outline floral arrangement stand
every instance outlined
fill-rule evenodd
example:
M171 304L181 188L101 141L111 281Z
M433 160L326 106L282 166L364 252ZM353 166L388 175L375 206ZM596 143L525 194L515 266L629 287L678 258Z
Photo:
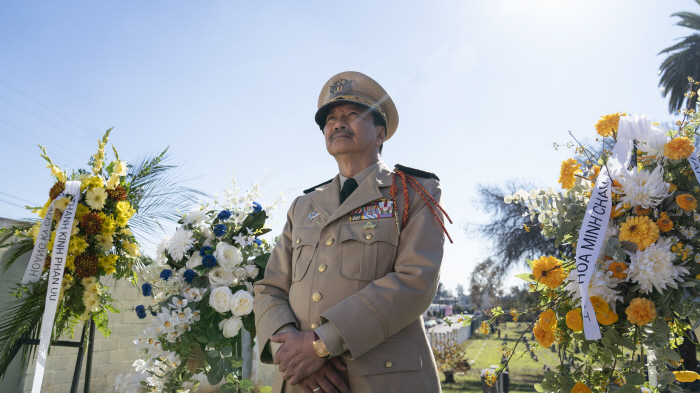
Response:
M57 340L52 342L50 346L59 347L69 347L78 348L76 364L71 385L70 393L77 393L85 350L87 345L87 358L84 391L86 393L90 393L90 382L92 367L92 358L94 346L95 328L95 322L91 319L84 325L80 341L73 341ZM38 339L30 339L26 333L16 342L14 347L10 356L10 362L19 352L23 346L28 345L38 346L41 341ZM85 336L89 328L89 338L86 345Z

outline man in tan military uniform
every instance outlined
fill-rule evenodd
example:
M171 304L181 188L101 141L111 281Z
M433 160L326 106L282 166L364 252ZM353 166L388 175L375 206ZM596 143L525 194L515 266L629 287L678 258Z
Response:
M423 326L422 314L430 304L437 289L445 236L437 218L443 217L439 209L431 209L413 187L407 187L409 198L408 220L402 229L402 218L405 207L404 187L398 180L395 201L390 192L395 175L380 159L381 145L394 134L398 125L398 114L390 97L377 82L359 72L345 72L330 78L321 92L316 121L324 132L328 151L338 162L340 173L330 181L306 191L292 203L282 235L269 260L264 279L256 283L254 308L261 361L279 365L272 392L328 393L337 391L368 392L440 392L440 383L435 363ZM413 170L414 179L439 203L441 191L436 175Z

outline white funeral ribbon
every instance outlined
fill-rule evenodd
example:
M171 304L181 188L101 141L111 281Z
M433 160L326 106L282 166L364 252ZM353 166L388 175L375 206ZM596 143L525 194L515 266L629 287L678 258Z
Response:
M67 181L64 194L71 195L72 199L62 214L61 218L57 225L50 267L48 273L48 285L44 311L40 333L40 342L37 354L37 359L32 389L32 393L40 393L44 375L46 363L59 297L66 259L68 255L68 248L73 226L77 205L81 196L80 181ZM53 218L54 209L51 209L42 223L42 229L47 226L50 235L51 221L46 222L48 218ZM30 261L30 267L35 260L33 257ZM32 280L37 281L34 276L30 276ZM47 243L50 236L47 236L46 241Z
M608 225L612 208L612 195L611 191L613 178L628 173L627 167L631 161L633 141L647 142L654 136L664 132L665 128L653 125L648 117L641 115L629 115L620 117L618 129L617 142L613 148L611 156L606 165L600 172L594 189L591 194L577 242L576 255L576 264L577 280L580 288L581 296L582 315L584 324L584 333L587 340L597 340L601 338L600 330L593 307L588 295L588 289L600 250L604 245L604 238Z

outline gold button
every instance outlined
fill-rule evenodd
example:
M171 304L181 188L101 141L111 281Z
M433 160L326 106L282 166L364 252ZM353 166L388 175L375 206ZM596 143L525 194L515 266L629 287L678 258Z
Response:
M334 241L335 240L331 237L332 238L328 238L325 244L328 246L332 245Z
M387 368L391 368L392 366L392 362L389 361L385 363L385 365Z
M347 344L343 343L342 346L343 349L347 350L348 348Z
M314 329L318 328L319 326L319 325L314 323L314 324L311 325L311 328Z
M319 292L315 292L312 296L313 301L317 302L321 300L322 296Z
M325 264L321 264L318 269L320 271L318 272L323 272L327 269L327 265Z
M297 239L296 244L299 244L301 241L301 239Z
M372 234L369 233L365 236L367 240L370 240L372 238Z

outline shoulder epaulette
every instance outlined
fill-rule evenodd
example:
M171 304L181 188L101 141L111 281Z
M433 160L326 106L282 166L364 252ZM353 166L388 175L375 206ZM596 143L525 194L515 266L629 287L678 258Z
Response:
M430 172L424 171L418 169L407 167L396 163L395 168L397 169L404 172L409 175L414 176L426 178L432 178L438 181L440 180L438 176L435 174Z
M314 191L319 187L326 185L332 182L333 178L329 180L312 187L307 189L302 192L305 194L306 194L310 193Z

